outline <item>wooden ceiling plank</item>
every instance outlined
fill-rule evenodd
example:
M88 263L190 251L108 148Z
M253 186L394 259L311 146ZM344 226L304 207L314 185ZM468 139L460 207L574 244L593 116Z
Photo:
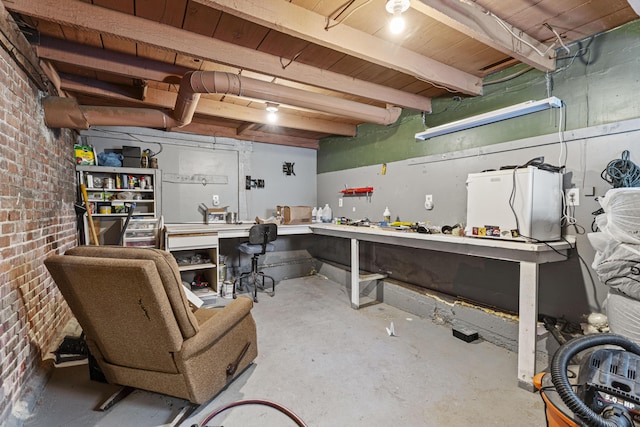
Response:
M214 33L223 12L212 9L191 0L189 0L184 20L183 29L203 35L211 37Z
M344 25L339 25L325 31L325 17L293 4L282 1L245 0L241 3L234 0L195 0L211 7L278 31L339 51L352 56L412 75L424 80L447 86L464 93L477 95L482 93L481 82L479 78L401 47L395 44Z
M225 102L221 102L203 98L199 102L196 110L197 114L265 124L273 124L269 119L266 111ZM299 129L323 133L350 136L356 136L356 126L337 122L294 115L278 112L278 125L286 128ZM61 88L74 92L80 92L84 94L95 95L107 98L131 101L140 101L120 87L96 81L91 82L86 79L61 76ZM148 88L143 105L168 109L172 109L175 105L177 94L156 89Z
M445 2L434 0L418 0L411 3L412 7L424 14L438 20L451 27L491 47L517 59L542 71L555 71L555 59L551 58L548 54L543 57L526 44L534 45L538 51L544 52L547 47L532 37L518 29L509 25L514 33L527 43L514 42L514 37L492 17L479 7L470 2ZM556 54L552 49L551 54Z
M271 55L210 38L146 20L71 0L13 0L5 5L10 10L32 16L87 29L99 33L106 33L180 53L246 69L250 69L295 81L355 95L421 111L431 111L431 102L428 98L370 83L296 62L283 69L278 58Z
M187 5L187 0L173 0L169 1L165 0L135 0L135 14L140 17L176 27L178 28L182 28L184 18Z
M269 29L262 26L256 25L229 14L223 12L218 26L215 31L214 36L217 39L256 50L269 31Z

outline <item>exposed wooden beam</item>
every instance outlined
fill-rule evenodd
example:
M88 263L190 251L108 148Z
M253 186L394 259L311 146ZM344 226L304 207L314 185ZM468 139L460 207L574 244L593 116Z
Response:
M243 124L237 128L237 132L239 136L240 135L248 131L255 130L259 125L255 123L245 123Z
M179 84L180 80L185 73L194 70L188 68L118 52L116 52L50 37L42 36L36 48L39 57L55 61L91 69L98 70L129 77L162 82Z
M200 123L196 122L190 124L178 130L181 132L192 133L200 135L205 135L223 137L227 137L242 140L297 147L313 149L317 150L319 146L318 140L314 139L283 135L274 134L258 131L248 131L241 133L237 133L235 129Z
M38 66L38 59L30 45L21 33L19 28L10 15L4 4L0 6L0 49L3 49L27 75L38 87L40 90L45 91L48 89L46 80L43 77Z
M109 98L142 101L143 99L142 93L143 87L126 86L97 80L85 77L63 73L59 73L59 81L60 87L65 90L88 93L90 92L94 95L98 95Z
M282 68L279 57L162 24L75 0L13 0L4 4L8 9L25 15L48 20L64 25L104 34L211 61L233 66L298 82L421 111L431 111L431 99L425 97L356 79L343 75L296 62L291 63L288 67Z
M61 88L60 83L60 77L57 71L51 64L48 60L44 60L40 59L39 64L45 74L55 89L58 95L63 97L67 96Z
M84 78L61 75L61 87L65 90L112 99L116 99L139 103L143 106L168 109L174 109L177 93L148 88L144 103L122 91L120 86L113 85ZM207 116L272 125L268 118L268 114L265 110L252 108L230 103L201 98L196 109L196 114ZM281 111L278 114L278 125L287 128L303 130L335 135L354 136L358 133L355 125L289 114Z
M542 71L555 71L555 50L551 49L543 56L535 51L545 52L548 47L529 35L507 23L503 23L519 38L515 37L499 23L497 19L491 15L491 11L485 10L474 2L457 0L415 0L410 3L412 8L457 30L493 48L535 68Z
M236 0L194 0L197 2L267 27L358 58L413 76L418 79L445 86L467 94L477 95L482 93L482 82L480 78L407 49L401 46L344 25L337 26L325 31L326 17L289 2L278 0L244 0L240 3Z

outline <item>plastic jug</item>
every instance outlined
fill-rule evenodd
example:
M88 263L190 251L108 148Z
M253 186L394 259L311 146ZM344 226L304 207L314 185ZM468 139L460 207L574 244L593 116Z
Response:
M317 222L317 208L315 207L313 207L311 217L312 215L312 222Z
M332 211L330 207L327 202L322 210L322 221L326 223L330 223L332 220Z
M316 218L316 222L322 222L323 220L323 211L322 207L318 207L317 209Z

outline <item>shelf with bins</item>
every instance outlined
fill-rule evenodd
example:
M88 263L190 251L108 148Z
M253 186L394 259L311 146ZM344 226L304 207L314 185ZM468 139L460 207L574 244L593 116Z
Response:
M160 200L160 191L161 173L159 169L110 167L100 166L76 166L78 183L85 185L89 206L92 210L92 215L99 218L118 217L127 216L128 209L135 204L134 211L134 216L158 217L161 209Z
M122 245L127 247L148 248L155 248L159 246L159 230L161 226L161 219L151 218L140 218L130 219L127 224L127 218L121 218L122 224L122 229L126 228L126 229L122 237Z

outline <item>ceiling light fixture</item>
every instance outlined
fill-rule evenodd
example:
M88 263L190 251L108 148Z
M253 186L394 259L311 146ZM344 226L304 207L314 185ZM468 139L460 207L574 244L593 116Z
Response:
M278 104L268 102L267 104L266 102L266 111L270 112L271 113L276 113L278 110Z
M273 123L277 121L278 104L267 102L266 105L266 110L268 113L268 120Z
M562 100L556 97L552 97L537 101L528 101L490 112L470 117L439 126L427 129L426 131L415 134L415 139L424 140L438 136L449 134L455 132L520 116L552 108L561 108L563 103Z
M410 0L388 0L385 7L388 12L393 15L393 17L390 22L390 29L392 33L397 34L401 33L404 30L405 24L404 18L400 15L409 8L410 4Z

